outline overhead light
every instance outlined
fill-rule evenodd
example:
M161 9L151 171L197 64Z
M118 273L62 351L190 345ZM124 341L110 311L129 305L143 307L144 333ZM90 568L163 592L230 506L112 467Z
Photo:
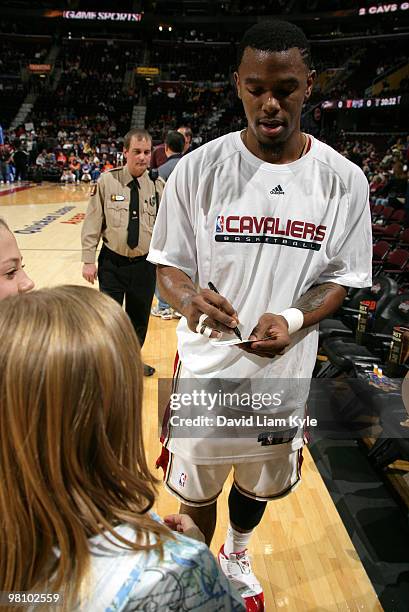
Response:
M170 25L168 28L169 33L170 32L172 31L172 27Z
M163 26L161 25L160 24L158 28L159 30L160 31L162 32L163 30Z

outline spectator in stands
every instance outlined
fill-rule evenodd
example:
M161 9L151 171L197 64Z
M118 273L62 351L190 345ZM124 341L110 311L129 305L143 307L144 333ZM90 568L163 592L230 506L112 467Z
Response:
M24 182L27 178L27 169L29 158L29 154L24 146L18 145L17 150L13 153L12 158L13 163L15 168L15 180L19 181L23 180Z
M158 168L166 162L168 158L165 151L165 142L155 147L152 155L151 162L151 168ZM183 135L185 140L183 154L187 154L193 149L192 142L192 131L190 127L185 126L181 126L176 130Z
M165 142L165 153L167 157L167 161L159 167L159 175L163 180L167 181L171 173L183 155L186 143L185 137L179 131L172 131L168 132Z
M180 126L177 131L183 135L185 140L184 150L183 153L186 154L193 150L192 141L193 134L191 128L187 126Z
M58 149L56 157L56 161L58 165L65 166L67 162L67 158L65 154L62 149Z
M5 145L0 145L0 184L4 183L9 184L12 182L11 163L11 158L12 156L10 148L7 144L3 144Z
M89 182L92 180L91 177L91 165L89 161L88 157L85 157L81 167L81 173L82 173L81 177L81 181L85 182Z
M113 164L111 162L107 157L103 164L102 168L102 172L106 172L114 168Z
M397 208L402 208L404 204L407 190L408 180L408 173L404 169L401 161L396 161L392 170L393 173L388 184L388 205Z
M94 155L93 160L91 163L91 171L90 173L92 182L96 182L101 174L101 169L102 165L97 155Z
M370 195L376 196L383 188L386 184L386 182L385 178L383 174L378 174L374 175L370 183Z
M36 161L36 165L42 168L44 168L47 162L47 152L45 149L37 156Z
M155 500L156 480L148 469L142 435L142 368L139 345L130 321L120 306L107 296L85 287L65 286L6 299L0 303L0 336L2 340L2 358L0 362L0 533L3 570L0 575L0 591L34 591L61 593L64 597L64 609L89 611L120 609L124 611L148 609L177 610L245 610L239 597L223 575L206 545L185 536L203 539L202 534L188 517L179 515L166 516L165 524L150 511Z
M55 166L56 164L56 156L53 150L48 150L46 156L46 165L51 166Z
M150 167L154 169L158 168L162 165L167 161L167 157L165 151L165 143L157 145L152 153Z
M165 152L167 157L167 161L159 167L159 176L166 182L175 167L182 157L185 144L185 139L183 135L177 131L169 131L166 137L165 144ZM151 313L153 316L160 317L164 320L170 320L174 318L180 318L181 315L176 311L161 297L158 286L156 286L155 293L157 300L157 304L151 309Z
M60 181L64 184L71 183L71 184L76 182L75 176L69 167L65 167L62 174L60 178Z
M75 182L79 182L81 177L81 165L79 160L74 156L71 160L69 167L71 171L75 178Z

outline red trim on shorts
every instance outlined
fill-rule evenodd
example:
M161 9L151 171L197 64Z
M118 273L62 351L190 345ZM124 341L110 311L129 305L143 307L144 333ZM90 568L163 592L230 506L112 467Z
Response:
M170 402L168 402L165 411L162 422L161 435L160 440L163 445L168 435L169 430L168 425L169 425L170 411ZM174 360L173 376L172 387L173 387L175 380L176 375L180 362L179 355L177 351Z
M155 465L156 469L162 468L164 473L164 479L165 477L170 457L170 451L163 446L162 447L161 453L160 455L157 459Z
M170 456L169 450L165 448L164 443L167 437L168 437L169 429L168 427L170 415L170 402L168 402L165 411L162 423L161 433L160 440L162 444L162 448L160 456L156 459L155 465L157 469L162 468L164 472L164 478L165 478ZM173 378L173 382L175 381L175 377L180 363L180 359L177 351L174 359Z
M303 430L303 440L304 444L309 444L311 440L311 435L307 425L304 425ZM304 418L307 418L309 414L308 410L308 406L306 403L304 413Z
M178 366L180 361L180 358L177 350L175 356L174 361L173 374L173 378L174 377L177 371Z
M303 449L301 447L298 451L298 477L300 480L301 476L302 465L304 461L303 453Z

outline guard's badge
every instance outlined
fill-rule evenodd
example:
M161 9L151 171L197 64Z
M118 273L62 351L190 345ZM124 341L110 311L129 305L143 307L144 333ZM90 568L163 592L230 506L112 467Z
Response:
M125 200L125 196L123 195L119 195L111 194L111 201L123 201Z
M95 195L97 191L97 185L96 183L92 185L90 195L91 197Z

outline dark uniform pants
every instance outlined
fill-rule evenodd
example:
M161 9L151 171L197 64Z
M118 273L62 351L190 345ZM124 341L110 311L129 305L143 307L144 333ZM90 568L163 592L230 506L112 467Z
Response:
M98 261L98 276L100 291L107 294L122 306L125 297L125 310L130 318L141 345L143 345L147 331L151 306L155 289L156 277L156 266L146 260L146 256L137 257L131 259L112 252L103 244Z
M27 165L25 164L21 164L15 163L15 179L17 180L21 180L25 181L27 178Z

